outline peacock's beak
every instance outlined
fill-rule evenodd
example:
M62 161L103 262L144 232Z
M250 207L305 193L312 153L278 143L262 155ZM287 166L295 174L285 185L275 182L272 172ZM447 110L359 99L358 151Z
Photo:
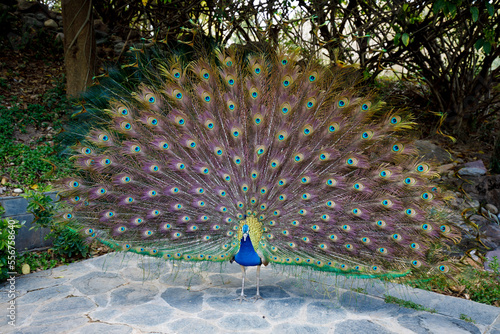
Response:
M245 233L243 233L243 240L246 241L247 236L248 238L249 233L247 232Z

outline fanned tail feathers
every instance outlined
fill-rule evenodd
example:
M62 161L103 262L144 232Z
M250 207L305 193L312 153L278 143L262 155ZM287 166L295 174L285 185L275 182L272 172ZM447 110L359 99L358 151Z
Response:
M433 208L443 204L440 192L430 181L437 174L431 165L419 159L411 142L402 135L402 131L413 125L411 120L387 110L382 102L356 95L356 89L344 84L351 73L345 69L325 66L313 59L301 68L297 52L282 50L271 56L255 55L243 58L230 50L186 64L174 57L158 65L161 76L156 84L143 84L126 99L113 94L100 122L94 122L85 139L75 147L74 163L82 170L81 177L64 180L62 194L72 209L62 215L62 219L80 227L90 238L98 238L117 248L172 259L225 261L238 251L242 225L249 224L254 247L267 261L279 264L308 266L314 269L358 276L404 275L412 268L427 267L426 253L433 243L457 238L459 234L449 223L443 223ZM448 266L440 263L437 269L446 273Z

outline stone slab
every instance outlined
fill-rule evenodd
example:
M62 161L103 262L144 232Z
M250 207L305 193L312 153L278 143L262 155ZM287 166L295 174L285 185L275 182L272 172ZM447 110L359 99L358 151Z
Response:
M220 272L221 266L203 266L196 264L191 268L175 263L160 264L137 255L110 254L97 258L16 278L20 288L17 300L17 327L9 327L0 322L0 332L15 333L125 333L139 334L166 333L287 333L446 333L500 334L500 308L392 284L385 285L378 281L353 281L339 277L323 276L305 271L294 272L295 277L282 274L279 270L270 270L261 277L261 293L265 300L234 301L240 291L241 273L236 270L226 273ZM435 314L384 303L384 294L411 301L436 310ZM245 292L249 299L255 295L255 269L248 270ZM0 317L7 319L7 303L3 302L8 287L4 284L0 288ZM153 272L172 271L142 280L137 273ZM465 315L474 322L469 322L459 319ZM215 284L218 279L229 282L221 285ZM203 268L213 268L207 272Z

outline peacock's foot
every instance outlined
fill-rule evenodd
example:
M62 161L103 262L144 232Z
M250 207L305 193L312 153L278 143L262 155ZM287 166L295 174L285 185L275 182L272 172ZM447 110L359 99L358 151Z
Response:
M260 294L256 295L254 295L256 296L249 298L254 300L254 304L257 300L260 300L258 299L264 300L264 298L260 296Z
M239 300L240 304L241 304L243 300L248 301L248 298L247 300L246 295L240 295L240 296L232 300Z

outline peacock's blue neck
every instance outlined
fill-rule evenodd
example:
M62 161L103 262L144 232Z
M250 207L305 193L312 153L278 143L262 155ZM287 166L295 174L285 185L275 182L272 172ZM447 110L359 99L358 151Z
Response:
M243 266L257 266L262 264L262 261L258 254L255 251L249 235L245 238L241 238L240 244L240 248L234 259L237 263Z

